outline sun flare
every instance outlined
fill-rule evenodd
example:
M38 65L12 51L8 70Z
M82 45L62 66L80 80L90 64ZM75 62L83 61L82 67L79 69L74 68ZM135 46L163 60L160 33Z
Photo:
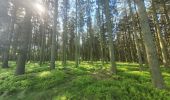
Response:
M44 13L45 12L45 8L40 4L36 3L38 4L35 4L35 9L40 13Z

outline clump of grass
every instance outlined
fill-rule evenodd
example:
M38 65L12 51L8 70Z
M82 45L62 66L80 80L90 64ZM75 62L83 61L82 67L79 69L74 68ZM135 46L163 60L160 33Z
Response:
M77 87L82 88L94 82L95 82L95 80L92 76L88 75L82 75L84 76L79 76L72 80L72 82L73 86Z

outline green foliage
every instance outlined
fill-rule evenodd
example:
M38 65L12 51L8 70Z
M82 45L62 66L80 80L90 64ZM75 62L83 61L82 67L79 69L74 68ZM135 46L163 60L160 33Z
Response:
M73 62L69 62L67 69L62 69L59 62L58 64L59 68L54 70L49 70L49 66L46 64L41 67L37 64L31 63L27 64L27 71L25 75L19 76L14 76L15 63L10 62L11 68L9 69L0 69L0 100L58 100L66 100L70 99L77 100L169 100L170 96L169 90L159 90L152 87L149 71L147 70L142 72L138 71L138 64L118 63L118 75L111 75L108 70L109 65L105 65L104 70L100 69L100 64L101 63L97 62L91 65L87 62L82 62L79 68L75 68ZM163 75L166 83L169 87L170 79L170 75L168 71L163 69Z
M72 80L72 82L73 86L82 88L86 86L87 85L91 84L95 82L95 80L92 76L88 75L83 75L85 76L79 76Z

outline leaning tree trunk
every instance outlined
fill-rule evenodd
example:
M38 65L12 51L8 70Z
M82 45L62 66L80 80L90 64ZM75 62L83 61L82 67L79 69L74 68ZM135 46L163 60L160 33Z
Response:
M164 88L164 83L163 78L161 73L160 68L159 60L157 55L156 46L155 46L153 38L151 32L150 27L148 21L146 9L144 2L144 0L136 0L136 3L138 7L139 17L140 22L143 36L145 46L147 55L148 62L149 64L150 69L151 67L151 72L152 82L155 87L160 89Z
M26 10L26 14L24 19L22 32L23 32L21 35L20 40L20 44L21 42L19 49L17 62L16 73L16 75L20 75L25 73L25 67L27 56L28 48L29 40L28 36L29 38L29 34L31 34L31 11L27 9Z

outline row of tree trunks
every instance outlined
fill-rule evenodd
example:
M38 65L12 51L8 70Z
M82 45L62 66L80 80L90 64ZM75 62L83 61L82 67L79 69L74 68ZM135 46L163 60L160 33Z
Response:
M140 70L143 70L143 64L141 51L139 39L137 30L136 29L135 19L133 15L132 17L133 13L132 11L133 9L131 5L131 1L129 0L128 1L128 5L130 10L130 14L131 16L130 17L132 22L133 32L134 35L136 48L138 57L138 61Z

